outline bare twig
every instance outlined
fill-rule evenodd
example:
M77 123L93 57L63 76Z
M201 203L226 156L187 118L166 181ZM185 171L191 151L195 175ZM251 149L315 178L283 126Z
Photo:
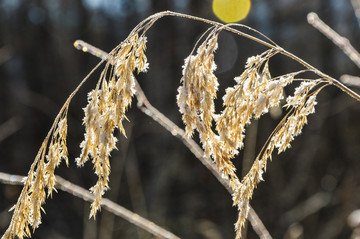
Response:
M326 192L318 192L310 197L306 200L295 207L289 211L285 213L283 217L284 221L290 224L296 222L303 220L304 218L317 212L331 203L331 194Z
M360 24L360 0L351 0L352 5L356 16L359 24Z
M153 25L155 21L163 17L167 16L171 16L180 17L197 21L199 21L215 26L220 27L225 30L241 36L251 40L275 50L284 55L289 57L313 72L333 85L337 87L350 96L360 102L360 95L350 89L344 85L339 81L320 71L316 68L310 64L298 57L275 44L271 40L271 43L264 41L258 38L233 28L230 26L219 23L218 22L202 18L185 14L169 11L164 11L155 14L142 21L138 26L133 29L133 32L137 31L142 26L147 22L152 24L149 24L145 31L149 29ZM77 46L78 41L73 44L79 49L82 49L85 53L88 49L85 47L80 47L82 42L79 42L79 46ZM248 29L257 33L260 33L254 29L244 25L237 24L237 25ZM94 52L96 57L97 56L104 60L105 55L101 56L98 54L101 52Z
M244 37L259 43L270 48L275 49L280 53L291 58L310 70L319 76L323 78L331 84L337 87L358 101L360 101L360 95L350 89L337 80L322 72L310 64L306 62L300 58L289 52L279 46L272 43L269 43L260 39L250 35L226 25L213 21L206 19L185 14L169 11L163 11L165 12L160 12L152 16L155 18L160 18L166 16L174 16L181 17L198 21L201 21L211 25L220 27L228 31L233 33ZM245 25L240 25L243 27L256 32L255 30Z
M144 218L137 214L132 212L108 199L103 198L101 204L104 209L114 214L123 218L133 224L147 231L157 237L163 238L176 239L180 238L170 232L150 221ZM93 202L95 198L93 194L92 194L87 190L66 180L59 176L56 176L56 188L71 194L88 202ZM19 185L23 185L24 176L17 175L13 175L5 173L0 172L0 182L6 184Z
M142 89L137 81L135 81L135 95L138 101L137 105L139 109L150 117L162 126L174 136L180 139L184 144L206 168L207 167L210 171L217 179L227 190L231 195L233 192L227 180L221 176L216 166L210 158L206 157L204 152L198 144L193 140L185 136L185 131L180 128L174 123L154 107L150 103ZM249 220L254 230L258 235L262 239L268 239L272 238L261 220L256 213L254 209L249 210ZM108 59L108 53L105 52L81 40L77 40L73 45L78 49L87 52L102 59Z
M320 19L316 13L312 12L307 15L308 23L310 24L322 33L328 38L344 52L360 69L360 53L352 46L347 38L341 36Z
M346 85L351 86L360 87L360 77L357 76L353 76L345 74L340 77L340 81Z
M62 148L61 153L65 150L67 151L66 146L62 147L63 141L66 141L66 118L70 101L76 93L92 73L105 61L113 62L112 55L120 49L123 50L123 42L118 46L109 54L105 53L101 56L102 60L81 82L78 86L68 98L58 114L39 151L33 163L30 168L29 173L15 208L12 221L8 229L5 234L4 238L11 237L17 234L19 237L31 235L28 226L30 225L34 228L38 227L41 217L39 209L45 200L45 196L44 188L41 184L45 174L42 168L45 164L46 151L51 149L53 139L56 138L57 130L63 127L64 131L59 140ZM229 25L225 25L209 20L184 14L169 11L165 11L153 15L138 24L130 34L126 41L130 41L130 43L135 43L129 40L137 37L139 32L141 32L141 41L136 43L142 46L138 48L140 52L135 52L134 44L130 45L131 49L131 58L126 57L126 64L122 64L121 68L132 61L132 59L140 63L132 64L130 68L132 73L136 68L140 71L146 71L146 59L144 55L145 45L145 39L143 36L150 27L159 19L166 16L176 16L203 22L210 24L214 27L224 29L257 42L270 48L270 52L275 54L280 53L296 61L320 77L321 83L326 83L310 96L316 95L324 86L332 84L342 90L350 96L360 101L360 95L353 91L337 80L327 75L291 53L285 50L270 40L270 43L236 29ZM256 180L253 176L250 181L251 187L250 193L246 197L245 204L238 200L243 197L243 193L237 194L237 192L243 192L235 189L234 196L238 196L234 200L240 210L239 219L236 228L241 228L247 216L247 212L249 207L248 202L253 190L256 184L251 183ZM99 208L102 194L107 187L108 170L105 170L106 177L102 177L103 174L95 173L99 175L99 183L100 193L97 193L97 201L93 203L93 209L90 215L94 215ZM188 146L190 150L195 150L187 139L183 135L183 131L178 132L168 124L170 122L162 122L162 120L169 120L164 116L159 118L159 114L154 116L149 115L159 122L172 133L182 139L184 143ZM239 180L234 172L235 168L230 166L230 174L224 174L231 176L230 181L232 187L237 186ZM195 154L199 159L206 159L209 163L209 168L217 168L210 158L204 158L204 153L197 144L195 145L201 150ZM97 85L97 89L99 89L101 81L106 89L106 83L107 69L110 64L108 62ZM265 156L260 169L254 168L257 176L256 181L261 178L260 170L265 167L264 164L269 156ZM144 108L145 112L150 110L145 103L140 101L139 108ZM31 193L30 198L33 208L27 207L27 196ZM114 128L120 126L113 124L107 132L111 135ZM131 85L136 84L137 88L141 89L138 83L134 81L131 74ZM53 183L45 185L51 190L54 186ZM122 108L126 108L131 101L126 101ZM249 27L241 26L258 33L259 32ZM31 183L35 176L37 180L35 185ZM122 68L115 75L122 75ZM132 96L132 92L125 96L130 99ZM105 149L106 156L110 154L109 150ZM218 168L224 172L220 162ZM40 191L34 198L32 193ZM87 143L91 144L89 138L85 138ZM81 47L82 51L86 51L87 47ZM246 211L244 215L241 213L244 208ZM85 161L88 155L86 150L85 155ZM50 174L54 178L53 169ZM106 157L105 163L108 165L108 161ZM264 148L258 156L262 155ZM240 237L240 233L238 233L236 238ZM274 147L275 146L271 146L271 153ZM278 126L274 132L280 129ZM58 162L60 162L61 158L57 158ZM125 109L120 112L124 114ZM121 120L126 116L121 116ZM90 118L88 122L93 122ZM216 174L220 174L216 169ZM120 122L121 130L123 128ZM77 48L79 45L74 44ZM103 169L102 165L98 166ZM225 184L229 184L226 180ZM255 162L259 161L257 158ZM112 104L114 107L116 104ZM98 128L98 125L94 125ZM49 142L51 143L49 148ZM254 167L257 165L253 164Z
M249 218L248 218L254 230L260 238L261 239L270 239L272 238L270 234L267 230L259 217L255 211L252 207L250 207L249 212Z

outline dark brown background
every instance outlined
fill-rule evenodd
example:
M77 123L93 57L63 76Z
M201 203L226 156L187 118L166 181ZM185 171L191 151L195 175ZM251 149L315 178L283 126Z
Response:
M120 42L139 21L158 11L171 10L216 20L211 8L211 1L109 0L105 1L91 0L76 1L70 0L0 0L0 171L15 174L26 175L39 147L59 109L69 94L98 61L95 57L76 51L72 45L75 39L82 39L108 52ZM352 232L346 221L349 214L360 206L360 123L360 104L334 87L328 87L320 95L316 114L309 117L309 123L287 152L279 156L275 155L262 182L256 190L251 203L274 238L291 238L298 233L304 238L348 238ZM119 136L118 151L113 151L110 190L105 196L167 228L181 238L234 238L233 226L237 213L227 192L183 144L151 119L134 107L127 113L131 123L125 123L128 139ZM350 0L254 0L249 17L242 22L263 32L283 47L337 79L343 74L359 75L359 70L341 51L306 22L307 12L314 11L332 27L359 48L359 27ZM138 77L140 83L152 103L179 126L183 127L176 103L176 92L181 76L181 66L198 38L208 28L206 24L170 17L158 21L149 32L147 54L150 65L149 72ZM103 211L95 221L88 221L89 204L60 191L43 205L47 214L32 238L152 238L152 236L123 220ZM83 168L76 168L74 160L79 154L79 147L84 131L81 123L87 92L95 86L99 71L85 84L70 106L68 142L70 163L69 169L62 163L56 173L85 188L90 188L96 181L90 162ZM221 36L216 57L220 87L219 100L224 93L224 89L234 83L233 77L241 73L247 57L260 53L266 48L225 32ZM17 186L0 185L0 235L6 229L11 215L7 211L16 201L21 188ZM257 126L247 131L257 135L255 153L259 150L279 120L266 115ZM276 57L271 62L272 75L279 75L301 68L295 62L284 57ZM240 176L244 168L241 154L234 160ZM258 238L250 226L247 238ZM216 107L221 110L221 100Z

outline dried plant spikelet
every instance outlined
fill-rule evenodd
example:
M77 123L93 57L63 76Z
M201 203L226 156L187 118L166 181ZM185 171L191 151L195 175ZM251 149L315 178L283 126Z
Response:
M196 126L197 111L196 113L195 108L196 107L192 107L194 103L190 96L189 97L190 91L190 84L188 83L191 79L195 70L195 63L194 65L195 58L194 56L190 56L185 59L185 62L183 68L183 76L180 81L184 84L178 88L177 103L179 107L179 110L182 115L182 119L186 126L185 131L187 137L192 137L193 132Z
M147 41L146 37L143 36L139 38L138 43L138 44L135 55L136 55L136 63L137 71L138 73L142 72L146 72L148 68L149 64L147 63L147 59L145 54L144 53L146 49L146 45Z
M251 200L254 190L260 181L262 181L262 175L265 170L266 172L267 160L271 160L273 151L276 147L279 154L289 148L291 142L296 136L300 134L303 127L307 122L307 116L315 112L316 97L320 90L309 96L309 92L318 82L314 82L303 82L295 91L295 93L288 102L293 103L287 107L292 107L293 111L282 120L274 133L271 137L263 153L258 156L248 173L243 179L239 190L234 193L234 203L238 204L239 212L239 218L235 225L237 232L237 238L240 238L241 234L241 229L246 220L245 214L247 214L249 201Z
M102 132L100 132L100 143L98 149L98 155L95 156L93 160L96 175L98 175L98 180L95 186L91 188L91 190L95 196L96 200L92 203L90 217L95 216L97 210L100 209L101 197L109 187L108 185L110 172L110 166L109 157L111 152L115 147L117 139L113 135L114 125L114 121L109 116L105 116L106 120L104 123Z
M64 160L67 166L68 166L69 162L68 161L68 153L66 140L67 136L67 118L65 117L59 121L58 126L58 134L59 140L58 138L60 150L60 160ZM58 166L60 162L58 162L57 165Z
M36 172L36 176L30 187L29 191L30 195L30 223L31 225L34 230L40 225L41 221L41 213L42 205L45 201L46 197L45 188L45 179L44 181L45 174L44 169L42 164L39 164L38 168Z
M100 114L107 111L109 106L109 91L107 82L104 78L104 80L102 80L101 89L99 90L98 101L98 110Z
M50 146L49 147L48 155L46 156L47 162L45 165L45 176L44 178L46 187L48 188L48 196L52 196L52 191L55 190L55 177L54 173L55 169L60 161L58 160L57 160L60 156L59 149L59 145L56 143L51 142Z
M259 119L263 114L267 113L270 107L277 106L283 97L283 88L292 82L294 74L289 74L279 78L280 79L272 79L269 70L268 61L272 54L271 49L258 56L250 57L247 62L245 70L242 74L234 79L238 83L233 87L226 88L226 93L223 98L225 108L220 116L216 120L217 126L216 128L219 133L221 139L224 143L225 150L231 154L237 154L238 150L243 147L244 134L246 125L250 123L252 118ZM260 69L263 64L262 71Z
M11 221L10 225L5 233L2 238L15 238L15 236L20 238L27 237L31 237L30 227L32 220L32 196L30 191L30 187L33 183L36 174L34 171L30 171L28 175L24 180L24 188L19 197L18 202L8 211L14 211ZM41 150L38 155L42 152Z
M274 140L275 146L278 150L279 154L284 151L291 146L290 144L294 137L300 134L303 127L307 122L307 115L315 113L315 105L317 104L316 99L316 94L303 99L304 101L299 106L297 101L295 102L298 107L296 108L294 113L288 117L287 121L286 121L281 129L273 136ZM307 96L307 94L304 95Z
M15 215L12 219L11 223L4 235L3 234L2 239L5 238L15 238L16 235L18 238L31 237L30 227L29 229L31 219L30 218L30 197L27 193L24 197L24 198L19 205L14 205L10 210L10 211L14 210L14 215Z
M262 61L262 57L259 55L255 55L257 56L252 56L248 58L246 63L245 68L249 69L250 68L254 67L254 66L258 65L258 63Z
M146 71L148 66L146 57L144 53L146 42L146 37L139 37L134 33L126 42L122 44L112 62L108 62L104 70L100 79L101 84L96 89L89 93L88 99L89 103L85 108L84 124L86 129L84 141L81 144L82 152L80 156L76 161L79 166L83 165L91 156L93 160L96 175L98 175L98 181L93 188L96 198L92 206L92 215L94 215L99 208L102 194L108 189L108 180L110 172L110 167L109 158L111 150L115 147L116 139L113 135L113 130L118 127L124 133L123 127L118 125L125 116L125 111L131 102L131 98L134 93L134 77L132 72L136 69L139 71ZM29 225L34 229L41 223L41 206L45 201L46 196L45 189L47 187L49 196L54 189L55 181L54 170L63 159L68 164L68 154L66 144L67 126L66 115L67 107L53 131L51 139L45 139L45 145L38 153L37 163L35 166L37 172L30 171L23 191L17 203L14 207L14 215L10 225L6 232L2 238L13 238L16 236L20 238L31 236ZM111 70L110 80L106 81L107 75L107 70L111 64L115 64L114 69L116 70ZM47 149L46 145L49 145L46 157L45 152ZM119 107L121 111L117 111Z
M115 74L118 79L113 87L116 91L112 95L113 100L115 98L117 106L116 109L117 120L116 124L122 134L126 136L125 131L122 124L122 120L124 119L126 110L131 104L131 99L135 92L135 78L133 72L136 68L138 72L145 72L148 67L147 59L145 55L146 43L146 36L138 37L136 33L134 36L130 38L130 43L127 43L124 48L120 48L116 56Z
M244 135L245 125L249 123L255 109L257 97L266 86L267 84L267 80L265 76L261 81L261 74L257 71L261 65L267 59L260 56L250 57L247 62L245 71L238 77L234 77L237 84L233 87L226 89L226 93L223 98L225 108L220 116L216 120L217 126L216 128L219 133L221 140L224 141L225 150L232 154L236 154L238 149L242 148ZM270 74L267 71L264 75Z
M32 236L29 228L30 225L34 231L41 223L41 211L44 211L41 204L44 204L46 197L45 187L48 191L49 196L54 189L55 183L54 169L60 164L61 160L68 161L67 154L66 139L67 133L66 112L67 108L65 111L52 132L53 132L50 139L50 144L48 147L48 154L45 156L46 146L43 146L38 153L34 167L37 171L30 170L28 176L24 181L24 188L16 205L13 207L14 213L11 223L3 238L13 238L16 236L20 238ZM45 145L49 142L47 138L45 141ZM45 164L45 157L47 162Z
M266 168L266 158L259 159L258 157L253 164L250 170L247 174L242 181L238 191L235 191L233 201L237 206L239 211L238 218L237 222L235 224L236 238L241 238L241 230L245 223L248 215L249 209L249 204L253 194L253 192L259 182L263 180L262 175Z
M214 61L214 53L217 48L217 34L214 34L200 45L195 56L192 55L186 58L183 68L183 76L181 80L182 85L178 88L177 103L182 114L182 119L186 126L185 132L188 137L191 137L197 124L197 120L200 120L203 124L205 130L210 130L215 109L214 106L214 101L218 87L218 82L216 77L213 72L216 70L216 65Z
M76 159L77 165L82 166L85 162L91 158L94 165L95 173L98 177L97 183L89 190L94 194L95 199L91 206L90 217L95 216L100 207L102 196L109 187L110 164L109 159L111 152L116 146L116 139L113 134L116 127L126 137L124 128L122 124L123 119L126 118L125 113L128 108L131 104L132 98L135 92L135 78L133 72L137 69L138 72L146 71L148 66L147 59L145 55L146 43L146 37L141 35L140 39L137 34L133 34L124 42L120 46L114 53L112 62L108 62L103 71L96 89L90 92L88 96L88 104L84 109L85 115L83 121L85 128L85 137L80 146L82 150L80 157Z
M217 79L213 73L216 68L214 61L214 52L217 47L217 35L211 35L205 42L200 45L195 56L191 55L185 59L185 63L183 67L183 76L181 80L182 85L178 89L177 102L184 122L186 126L185 130L188 137L192 136L194 129L197 129L203 147L206 155L212 157L216 163L218 169L222 176L228 180L232 189L235 190L239 187L240 182L235 172L236 168L231 161L232 155L223 150L224 145L220 138L213 132L211 128L214 115L214 101L218 87Z
M48 153L46 156L47 161L44 168L45 174L44 178L48 193L48 197L52 195L52 191L55 190L56 192L55 185L56 181L55 180L55 176L54 171L56 167L58 167L62 160L66 160L65 161L68 166L68 153L66 144L67 130L67 120L65 116L59 122L53 134L52 139L49 146Z
M88 95L88 104L84 109L85 117L84 115L83 123L85 126L85 136L84 141L81 142L80 146L82 150L79 158L76 158L76 162L79 167L84 165L85 163L89 158L89 156L93 157L96 153L96 145L94 145L95 137L96 136L95 131L96 128L95 123L100 116L98 109L98 90L92 90ZM94 149L95 146L95 151Z
M275 146L271 140L270 142L265 150L264 154L260 158L260 155L257 157L249 171L243 179L240 186L238 190L234 192L233 197L234 204L236 204L239 210L238 219L235 224L236 234L236 238L241 238L241 230L245 223L248 215L249 209L249 204L253 194L254 189L255 189L260 181L264 181L262 175L266 170L267 164L267 160L271 158L272 153Z
M95 170L95 174L99 175L98 176L98 180L96 184L92 187L91 186L90 191L94 194L95 198L94 202L91 205L91 209L89 217L94 217L95 219L96 213L99 209L100 211L100 205L102 197L102 196L109 187L108 186L108 182L110 170L106 169L109 168L108 157L104 159L102 159L98 156L96 156L93 160Z
M256 93L256 97L254 111L254 118L257 119L262 115L268 112L271 107L278 106L280 102L283 98L284 93L284 89L287 85L291 84L294 78L294 74L291 73L287 75L283 76L278 79L271 79L270 74L268 71L268 62L264 66L264 71L267 70L267 72L263 72L262 79L268 79L266 81L265 88L260 88L260 91Z
M304 102L308 92L316 85L320 82L316 81L302 81L299 87L298 86L295 90L294 96L290 96L286 99L287 103L286 106L288 107L292 106L293 107L298 107Z
M265 91L267 94L268 95L269 107L273 107L278 106L280 102L283 98L284 93L283 92L284 87L292 83L294 79L294 74L290 73L281 77L278 79L269 81L269 82L265 90Z
M204 123L197 119L197 129L199 132L200 140L207 156L211 156L214 160L219 171L222 177L229 181L229 185L233 191L237 191L240 185L240 182L236 174L236 169L231 160L234 155L228 153L223 150L224 146L223 143L217 135L211 130L205 130Z

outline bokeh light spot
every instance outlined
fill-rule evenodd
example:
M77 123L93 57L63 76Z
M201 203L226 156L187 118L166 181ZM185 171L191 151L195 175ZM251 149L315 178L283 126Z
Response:
M248 14L250 10L251 5L251 1L249 0L213 0L213 11L218 18L222 21L226 23L238 22L239 21L245 18Z

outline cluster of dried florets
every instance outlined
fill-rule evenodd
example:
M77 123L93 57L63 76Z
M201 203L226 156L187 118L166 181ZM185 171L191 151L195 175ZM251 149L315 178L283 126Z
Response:
M262 179L262 175L266 168L267 159L271 159L271 155L274 148L278 148L279 154L290 146L290 142L300 133L302 128L307 121L307 115L314 112L315 101L318 90L309 96L309 92L322 81L302 79L300 86L296 88L294 96L288 96L286 106L291 108L290 113L283 119L266 144L264 152L260 153L246 176L240 182L235 172L236 170L231 160L243 146L246 126L250 124L252 119L258 119L272 107L279 106L280 102L284 97L284 88L293 82L295 76L302 72L296 72L273 78L269 71L269 59L279 52L275 49L270 49L259 55L251 57L247 61L244 72L240 76L235 77L236 85L227 89L223 99L225 108L219 116L215 114L214 104L218 83L214 71L216 67L214 60L214 52L217 47L217 33L212 32L208 38L198 47L197 53L186 58L183 70L182 84L178 90L177 102L186 128L187 137L192 137L194 129L198 131L205 154L212 157L223 177L227 178L233 190L233 200L239 211L239 217L236 224L237 238L241 236L241 229L245 222L248 214L250 200L257 185ZM216 123L216 133L212 129L213 119Z
M272 154L274 149L277 148L279 154L291 146L290 144L294 137L300 134L303 127L307 122L307 116L315 112L316 97L322 87L310 94L309 93L314 87L321 83L321 81L311 81L307 82L305 81L297 88L296 88L294 96L288 96L286 106L291 108L287 114L272 133L264 147L262 152L258 155L249 171L242 181L238 192L234 193L234 201L237 202L240 212L239 217L235 225L237 230L241 230L241 228L244 224L246 219L246 214L242 213L248 211L249 207L249 200L251 199L254 190L257 185L262 179L262 175L266 168L268 159L272 160Z
M82 166L91 157L95 169L95 173L98 177L98 181L90 190L95 196L96 200L92 203L90 217L95 216L96 211L100 209L101 198L105 191L109 188L108 184L110 171L109 157L111 152L115 147L117 139L113 134L115 128L118 128L125 136L125 131L122 122L125 117L125 113L127 109L131 104L132 98L135 92L135 80L133 72L136 68L138 72L146 71L148 66L146 57L144 53L146 48L146 37L142 36L138 38L138 34L134 34L117 49L113 53L112 60L108 62L102 74L96 89L90 92L88 96L88 105L84 108L85 116L83 120L85 127L85 138L81 145L82 151L80 157L76 159L77 165ZM110 77L108 71L110 67Z
M42 204L44 204L46 197L45 189L47 189L47 195L51 197L53 189L55 191L55 177L54 170L64 159L68 165L68 162L66 141L67 131L67 125L66 114L65 112L54 126L43 144L33 164L28 177L24 178L24 188L18 200L18 202L12 209L14 213L9 227L3 236L4 239L17 237L22 238L31 236L29 225L34 229L40 225L41 221L41 216ZM47 145L49 145L47 154L46 155Z
M303 127L307 122L307 115L314 113L318 93L328 84L333 84L360 101L359 96L334 79L320 72L305 62L277 46L240 32L228 26L219 27L220 24L190 16L186 17L211 23L215 26L206 39L198 48L195 55L191 54L186 58L183 70L182 84L178 90L177 102L185 125L186 135L191 138L195 129L198 133L206 156L213 158L222 176L227 179L233 191L233 200L239 211L239 216L235 225L237 238L241 238L241 230L246 220L249 209L249 203L255 188L262 179L262 175L266 168L267 162L276 148L279 154L289 148L294 137L300 134ZM107 63L94 90L88 94L88 104L84 109L85 138L81 145L81 156L75 160L80 167L91 158L94 165L95 173L98 177L97 183L90 189L96 198L91 206L90 216L94 216L100 208L102 196L109 187L110 164L109 159L111 152L116 146L117 139L112 134L117 127L124 136L125 131L122 123L135 91L135 78L133 72L145 72L148 66L145 54L146 40L144 34L156 20L165 15L186 15L164 12L152 16L140 23L133 31L130 36L107 56ZM24 187L17 203L13 208L14 212L11 224L2 238L30 237L30 225L34 230L41 222L41 209L47 195L51 196L55 186L55 169L63 159L68 163L66 143L67 127L67 114L69 103L87 77L86 77L65 103L43 143L24 183ZM214 72L216 68L214 53L217 48L218 35L221 29L226 29L266 45L270 49L259 55L249 58L241 75L235 78L236 84L228 88L223 98L224 109L219 115L215 114L214 100L217 98L218 82ZM302 82L295 90L294 95L286 98L288 112L275 129L258 155L248 173L240 181L235 172L236 168L231 161L243 146L246 126L254 119L258 119L272 107L279 106L284 96L284 88L296 80ZM323 79L316 80L294 78L303 71L296 72L273 78L269 71L269 59L279 52L296 60Z
M195 128L199 133L201 142L207 156L212 156L216 162L219 170L224 177L228 178L232 188L236 188L240 183L235 173L235 168L231 161L231 155L221 149L224 147L223 143L215 133L211 129L215 115L214 99L216 98L216 93L218 89L218 82L214 73L216 66L214 59L214 53L217 47L218 32L214 32L198 47L196 56L191 55L185 59L185 63L183 67L183 76L181 80L182 85L178 89L177 103L182 114L182 119L186 126L186 136L191 137Z
M211 129L215 109L214 102L218 88L218 82L216 77L213 72L215 71L216 67L214 60L214 53L217 48L217 41L218 35L214 34L207 39L204 43L200 45L195 56L191 55L185 59L185 63L183 67L183 76L181 80L184 86L180 86L178 90L179 93L177 97L178 103L183 120L186 125L186 135L190 137L193 133L194 129L197 127L200 133Z
M88 95L88 105L84 108L85 116L83 121L85 126L85 138L81 145L82 151L80 157L76 159L77 165L82 166L90 157L94 165L95 173L98 177L97 183L90 190L94 194L95 199L91 206L91 211L90 216L95 216L96 212L100 209L101 198L105 191L109 188L108 184L110 171L109 155L114 148L117 140L113 134L115 128L117 128L125 135L124 128L122 122L125 117L125 112L131 103L131 99L134 93L135 79L133 73L136 69L139 72L146 71L148 66L146 57L144 53L146 48L146 37L135 33L130 36L112 52L102 74L95 90L91 91ZM65 160L68 165L66 141L67 129L67 111L71 96L63 108L39 151L34 163L24 183L24 188L20 196L17 204L13 207L14 213L10 226L2 238L5 239L17 237L21 238L31 236L29 225L34 229L38 227L41 222L41 215L42 205L45 201L46 197L45 189L47 188L47 195L51 197L53 189L55 191L55 177L54 170L60 164L61 160Z

